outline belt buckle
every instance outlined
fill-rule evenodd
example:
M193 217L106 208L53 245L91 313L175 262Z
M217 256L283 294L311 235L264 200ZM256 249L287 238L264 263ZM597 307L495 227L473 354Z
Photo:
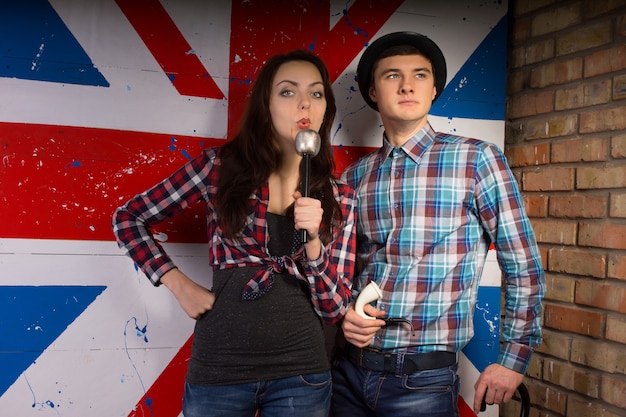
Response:
M356 361L358 366L361 367L363 366L363 358L364 348L357 348L357 354Z
M357 365L361 367L369 367L364 364L364 357L367 352L378 353L379 353L378 350L368 347L365 347L361 348L357 348L357 352L356 359Z

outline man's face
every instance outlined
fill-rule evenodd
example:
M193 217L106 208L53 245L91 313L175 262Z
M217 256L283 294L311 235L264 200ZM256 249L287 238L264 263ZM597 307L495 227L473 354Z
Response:
M372 84L369 93L371 98L377 105L382 118L387 120L410 121L425 121L436 93L435 81L431 62L422 55L397 55L383 58L375 65Z

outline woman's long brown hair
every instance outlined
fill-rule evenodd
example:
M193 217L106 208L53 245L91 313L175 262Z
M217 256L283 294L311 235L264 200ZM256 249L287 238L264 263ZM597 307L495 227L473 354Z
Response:
M310 197L319 199L324 211L320 234L321 242L328 243L332 236L332 227L341 224L343 218L339 204L335 199L331 183L335 166L330 139L330 132L336 112L336 105L327 68L319 57L308 51L298 50L284 54L273 55L261 69L254 83L241 123L239 131L233 139L222 146L221 153L221 163L216 202L218 221L226 236L232 238L238 236L243 228L250 210L249 195L266 183L271 173L277 170L281 165L282 157L273 139L275 135L269 107L273 79L280 66L291 61L304 61L314 64L322 76L327 107L319 133L321 137L321 144L319 154L311 159Z

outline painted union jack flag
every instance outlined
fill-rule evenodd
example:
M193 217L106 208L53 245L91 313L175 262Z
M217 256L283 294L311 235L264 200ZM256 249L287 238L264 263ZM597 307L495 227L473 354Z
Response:
M235 131L252 78L269 55L301 47L319 54L329 67L339 108L332 136L338 171L380 144L381 124L358 93L355 75L360 52L376 37L398 30L418 31L436 40L448 58L448 85L430 113L434 128L503 144L506 59L506 2L430 2L390 0L312 1L249 0L240 2L189 0L0 0L0 201L0 408L4 416L136 416L179 417L183 386L194 323L184 313L167 290L153 287L116 245L111 229L111 215L118 205L157 182L208 146L220 145ZM476 312L476 336L463 352L461 416L472 416L473 382L483 368L497 358L500 314L500 277L495 257L490 254L481 284ZM193 208L153 230L180 267L190 276L209 287L211 282L202 214ZM485 415L498 415L490 407Z

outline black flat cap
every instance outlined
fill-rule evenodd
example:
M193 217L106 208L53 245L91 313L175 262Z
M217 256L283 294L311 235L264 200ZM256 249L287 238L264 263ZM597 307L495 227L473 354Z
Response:
M423 55L431 61L434 70L435 78L435 84L437 92L433 102L439 97L445 88L447 73L446 62L442 52L438 46L430 39L424 35L418 33L406 31L387 34L377 39L366 48L361 57L357 67L357 79L360 91L362 96L368 105L378 112L378 107L376 103L372 101L369 95L371 76L374 64L380 55L389 48L400 45L408 45L413 46L419 50Z

